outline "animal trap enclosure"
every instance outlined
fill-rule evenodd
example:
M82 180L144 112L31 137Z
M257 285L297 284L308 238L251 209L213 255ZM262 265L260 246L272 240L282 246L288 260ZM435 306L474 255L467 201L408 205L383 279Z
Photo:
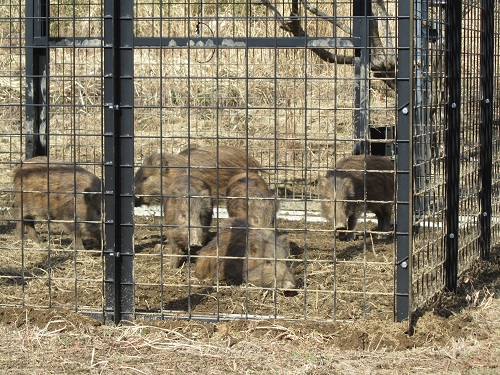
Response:
M235 2L129 1L15 2L0 5L1 113L1 220L0 305L73 309L115 322L137 318L186 318L215 319L259 318L334 320L369 318L404 320L442 289L455 290L458 276L498 245L499 144L500 6L493 1L285 1Z

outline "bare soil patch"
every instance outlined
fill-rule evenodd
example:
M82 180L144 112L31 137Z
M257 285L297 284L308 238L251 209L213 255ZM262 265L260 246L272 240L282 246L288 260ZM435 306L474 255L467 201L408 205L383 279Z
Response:
M137 217L135 231L135 257L134 272L136 312L143 314L167 313L182 316L189 314L202 318L231 317L238 315L260 318L273 317L285 319L330 320L349 320L362 318L392 320L394 279L393 264L394 243L391 235L378 239L369 232L355 241L340 241L336 239L331 227L323 222L309 222L280 219L278 223L278 232L287 234L290 241L291 257L288 262L296 280L296 290L283 293L250 285L236 286L222 283L217 287L208 281L198 280L194 274L195 255L180 268L169 268L169 254L163 251L161 246L163 235L160 218L145 218ZM42 244L36 244L27 240L21 241L13 226L9 223L0 234L8 250L0 251L0 268L2 291L0 295L0 305L23 305L42 308L50 306L81 311L102 311L104 297L103 284L104 264L99 245L90 239L83 241L90 250L74 251L71 246L72 240L62 231L57 231L55 224L51 227L50 250L46 249L49 240L45 235L46 228L40 225L38 229L42 236Z
M420 374L491 374L498 373L500 340L500 304L498 299L500 264L497 253L490 262L482 262L462 276L458 294L442 293L426 308L416 315L413 335L408 335L408 325L375 319L356 319L350 322L327 322L268 320L241 320L215 323L192 320L136 321L116 327L107 326L89 317L63 309L0 308L0 371L14 374L81 373L103 374L124 373L154 374L171 372L191 374L205 372L216 374L264 373L293 374L361 373L396 374L416 371Z

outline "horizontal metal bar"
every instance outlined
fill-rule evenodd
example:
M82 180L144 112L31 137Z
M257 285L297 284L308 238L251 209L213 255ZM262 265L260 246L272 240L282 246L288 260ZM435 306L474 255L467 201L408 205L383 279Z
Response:
M319 37L313 38L307 37L280 37L276 38L268 37L242 38L207 38L203 37L197 38L153 38L155 37L145 38L139 37L134 39L134 47L158 47L181 48L185 47L196 48L343 48L350 49L360 47L360 38L331 38Z
M78 47L101 48L103 45L103 38L87 38L83 37L73 38L54 38L38 37L33 38L33 46L29 47L47 47L47 45L50 47Z
M203 48L207 49L222 48L331 48L352 49L361 47L360 38L343 38L307 37L251 38L189 38L185 37L173 38L145 37L136 37L134 40L134 47L190 48ZM80 47L97 48L103 46L103 38L85 38L81 37L75 38L50 38L38 37L33 40L33 47L46 47L47 43L51 47Z

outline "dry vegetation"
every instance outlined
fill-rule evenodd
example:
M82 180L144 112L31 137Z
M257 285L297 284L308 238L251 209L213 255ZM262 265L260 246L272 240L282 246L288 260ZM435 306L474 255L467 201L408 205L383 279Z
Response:
M462 280L458 295L442 294L433 302L431 310L419 315L412 336L407 336L407 325L378 320L356 320L349 323L262 320L258 321L234 321L211 323L193 320L139 321L117 327L103 326L95 320L64 310L0 309L0 372L19 374L66 373L81 374L154 374L172 372L176 373L247 374L273 373L282 374L313 374L350 373L403 374L416 372L420 374L497 374L499 369L500 327L500 302L495 297L499 289L499 260L497 251L492 262L484 263L474 272L469 272Z
M493 252L493 260L464 275L458 296L443 293L430 304L428 311L416 316L415 335L407 336L407 323L392 323L395 242L390 238L376 239L370 235L351 244L333 240L332 230L323 223L279 219L277 228L288 233L292 242L292 268L298 280L297 293L289 297L252 287L244 288L222 285L216 291L193 276L188 264L177 270L167 269L168 256L157 249L161 239L161 220L156 217L136 217L135 300L138 314L161 313L177 316L215 317L218 313L255 316L261 319L213 323L196 320L137 321L118 327L106 326L72 310L103 311L103 262L98 244L92 251L76 252L69 247L71 240L55 229L50 238L50 248L19 240L10 221L0 224L0 303L11 307L0 308L0 372L16 374L61 373L242 373L312 374L349 373L470 373L493 374L498 372L500 305L498 301L498 249ZM135 51L135 159L137 166L147 154L160 149L177 152L189 144L226 144L248 147L249 153L274 172L268 176L271 186L279 192L283 203L293 203L317 213L314 183L318 174L331 167L335 158L352 150L353 96L354 89L353 66L324 64L307 50L220 50L214 56L195 50L143 48ZM58 48L51 51L51 157L84 163L102 177L102 51L98 48ZM0 72L0 173L7 175L24 153L23 121L24 65L20 21L1 24L0 61L6 62ZM159 8L150 2L137 8L136 35L192 36L195 22L160 22L156 17ZM374 124L395 124L395 93L373 80L371 120ZM103 26L97 18L91 21L80 20L76 27L66 18L51 22L51 35L101 36ZM243 10L224 3L218 9L220 18L206 17L204 33L210 34L217 27L221 35L244 35L230 16ZM420 260L430 270L439 265L442 229L420 234L435 243ZM3 219L11 219L11 180L0 179L0 205ZM102 14L100 6L70 6L54 8L63 15ZM276 31L261 18L250 24L255 35L269 35ZM197 8L169 7L170 16L197 16ZM329 34L327 23L311 21L308 31ZM270 16L263 8L254 7L255 16ZM432 288L439 276L433 272L427 280ZM336 10L348 12L349 3L344 3ZM263 315L288 318L262 320ZM204 13L213 14L213 6L208 4ZM23 304L34 308L17 308Z

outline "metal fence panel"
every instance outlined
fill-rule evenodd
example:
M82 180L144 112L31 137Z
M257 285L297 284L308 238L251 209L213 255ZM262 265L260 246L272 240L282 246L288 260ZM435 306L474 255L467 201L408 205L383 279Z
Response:
M497 215L498 93L499 5L487 0L481 2L409 1L261 2L76 1L69 5L41 1L0 5L2 34L0 84L4 87L1 105L1 171L12 173L22 160L25 170L17 187L11 178L1 182L3 217L0 282L6 288L0 304L11 306L62 307L98 315L105 320L165 317L219 319L274 317L286 319L344 320L362 317L403 320L445 286L453 290L457 277L498 242ZM69 197L71 203L57 213L41 213L35 227L42 240L37 244L13 227L18 223L30 224L35 217L27 212L36 192L45 211ZM77 182L88 170L102 181L100 220L78 213L96 195ZM50 165L48 177L30 186L28 157L43 154L50 160L38 163L43 171ZM79 227L95 224L102 228L103 242L84 234L84 249L78 245ZM243 194L238 221L230 204L240 201L225 195ZM239 173L239 190L227 190L230 177ZM11 204L16 193L24 216ZM67 178L60 179L63 166L72 171ZM372 154L385 155L385 159L372 159ZM249 210L258 205L256 218ZM389 215L391 225L381 225ZM59 178L63 187L53 185Z
M493 38L493 57L494 61L493 70L493 107L492 112L493 116L491 124L492 136L492 190L491 194L492 208L491 233L491 248L497 247L500 241L499 223L497 219L500 211L499 200L499 182L500 178L499 169L500 146L499 141L499 129L500 123L498 119L500 118L500 99L498 94L500 87L500 23L499 19L500 11L498 4L490 4L485 8L485 12L490 10L489 14L494 16L493 29L490 34ZM487 25L492 25L490 21Z
M483 18L486 9L491 9L490 14L494 17L493 7L498 13L498 4L486 2L415 2L416 25L422 27L414 32L421 37L416 41L421 59L417 65L417 120L415 142L416 171L415 186L415 229L413 256L413 308L423 305L426 300L444 287L451 290L456 289L458 276L489 251L494 242L490 242L490 218L496 215L490 211L490 185L491 155L488 144L495 129L494 120L487 120L492 113L485 100L495 95L492 86L493 74L484 73L489 69L498 70L498 66L493 67L494 57L490 37L498 33L498 20L494 21ZM490 52L482 55L477 53L482 48Z
M103 280L104 266L101 256L101 242L98 235L102 224L98 212L102 203L100 183L91 176L102 180L102 94L101 43L76 43L72 38L99 34L99 28L73 28L75 20L59 18L55 12L48 14L47 3L29 2L25 3L13 1L0 4L0 23L2 38L0 53L2 61L1 75L1 140L2 240L0 282L2 287L1 305L6 306L29 306L37 308L67 308L99 314L103 311ZM19 229L23 223L29 229L34 219L38 242ZM82 9L60 6L69 15L76 16ZM63 34L68 39L49 46L48 40ZM31 156L47 153L48 160L41 159L27 160ZM18 169L21 161L28 161L22 165L23 173ZM84 248L78 243L82 234ZM15 175L18 183L12 183Z

